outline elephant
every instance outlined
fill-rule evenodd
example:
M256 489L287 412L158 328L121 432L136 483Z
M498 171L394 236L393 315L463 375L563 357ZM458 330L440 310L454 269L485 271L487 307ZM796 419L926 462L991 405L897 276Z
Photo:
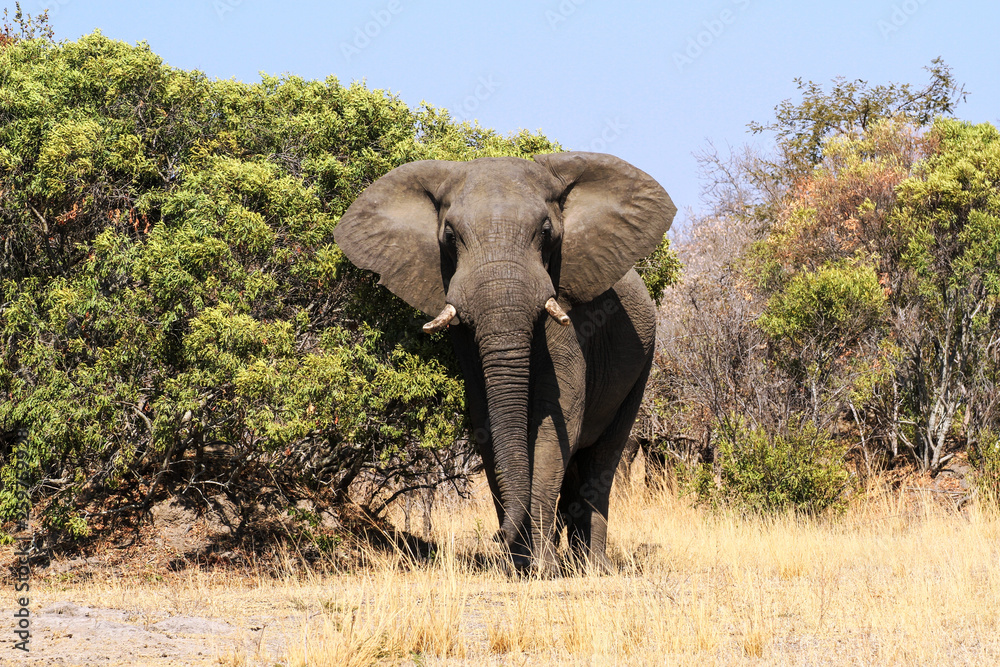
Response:
M565 525L572 554L586 564L608 571L606 548L609 496L621 454L637 414L653 357L656 325L656 308L633 265L660 245L677 211L668 194L652 177L620 158L601 153L561 152L525 158L489 157L463 162L424 160L401 165L372 183L348 208L334 229L335 241L354 265L380 274L380 284L433 319L422 327L426 332L448 330L464 379L470 420L493 497L500 527L497 535L516 571L558 572L557 550L561 529Z

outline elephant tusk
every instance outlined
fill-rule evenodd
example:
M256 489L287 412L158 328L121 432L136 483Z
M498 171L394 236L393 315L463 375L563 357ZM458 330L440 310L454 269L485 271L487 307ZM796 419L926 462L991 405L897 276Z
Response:
M571 321L569 317L559 305L554 297L548 299L544 307L551 317L563 326L569 325Z
M437 332L445 329L454 318L457 312L454 306L450 304L446 304L440 314L433 320L423 325L423 331L427 333Z

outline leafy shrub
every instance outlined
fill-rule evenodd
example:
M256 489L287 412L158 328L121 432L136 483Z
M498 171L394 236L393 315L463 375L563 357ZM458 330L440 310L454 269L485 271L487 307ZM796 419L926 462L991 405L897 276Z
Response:
M694 491L699 500L734 506L751 511L770 512L794 511L811 513L841 509L844 504L844 491L848 476L844 461L844 447L808 421L794 419L786 433L776 434L759 427L751 427L736 418L737 427L722 426L718 451L718 484L713 483L707 475L707 466L693 477Z
M777 339L786 339L794 346L807 345L812 338L822 338L824 346L843 348L851 347L857 338L869 330L878 328L885 312L886 296L872 267L842 261L824 265L814 272L801 272L792 277L782 291L772 295L760 320L760 327L770 336Z
M213 80L198 72L170 68L144 44L127 45L96 32L69 43L23 37L0 43L0 479L0 522L17 519L13 463L23 461L31 497L50 531L74 538L94 534L88 521L144 510L173 481L197 499L224 493L239 505L288 504L297 494L326 493L342 497L354 481L367 475L369 493L425 475L438 482L472 469L464 418L464 389L446 337L422 335L419 314L348 263L332 239L339 216L367 185L403 162L431 158L460 160L505 155L524 157L559 149L543 136L523 131L509 136L449 119L447 112L427 106L411 110L394 95L357 84L264 76L258 84ZM107 498L125 500L108 509Z
M981 503L996 508L1000 508L1000 436L991 431L981 433L970 459L975 468L974 478L974 485Z
M658 307L661 303L664 291L668 287L675 285L679 282L682 267L675 251L671 250L669 238L665 235L659 246L646 258L636 265L636 269L643 280L651 297Z
M144 44L130 45L95 33L57 45L23 26L0 44L0 480L0 523L19 518L14 462L24 462L30 494L50 532L72 538L95 535L114 517L141 514L176 483L197 500L225 493L237 506L287 505L298 496L324 493L339 499L364 479L363 500L408 484L434 484L462 478L475 467L464 418L464 387L446 335L423 335L423 317L346 260L332 238L339 217L364 188L391 169L413 160L535 155L560 149L542 135L523 131L504 136L480 126L452 121L447 112L426 105L412 110L393 95L356 84L266 76L258 83L213 80L198 72L170 68ZM665 244L646 272L658 286L677 273Z

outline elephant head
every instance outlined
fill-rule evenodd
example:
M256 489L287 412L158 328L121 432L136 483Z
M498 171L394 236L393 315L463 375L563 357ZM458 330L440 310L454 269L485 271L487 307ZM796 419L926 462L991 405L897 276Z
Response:
M564 311L590 301L613 286L639 260L659 245L676 211L668 195L653 178L620 159L605 154L571 152L534 156L534 161L517 158L482 158L468 162L422 161L400 166L375 182L350 206L335 229L336 242L355 265L381 274L380 283L414 307L435 318L423 328L433 331L455 323L469 328L478 348L482 367L505 541L512 543L525 520L529 502L530 464L528 449L529 363L536 324L545 311L562 324L570 324Z

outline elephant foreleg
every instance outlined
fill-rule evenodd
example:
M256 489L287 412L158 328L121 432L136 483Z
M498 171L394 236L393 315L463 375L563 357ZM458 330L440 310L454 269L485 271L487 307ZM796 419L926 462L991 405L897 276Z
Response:
M530 531L533 561L538 573L544 575L554 574L558 568L556 557L556 533L558 529L556 507L563 480L563 472L570 455L569 438L559 412L545 418L538 428L533 465L532 487L531 492Z
M533 366L536 371L532 399L532 420L529 426L529 440L532 450L532 466L530 518L530 537L534 564L540 574L553 574L558 568L556 558L556 538L559 527L556 514L557 504L566 469L579 438L584 404L585 368L578 343L571 330L546 317L539 325L545 332L545 336L537 335L536 340L540 343L533 348Z
M567 526L569 545L574 556L582 562L603 572L611 571L611 566L605 554L610 495L616 465L594 455L598 453L594 448L603 444L599 442L589 448L578 452L570 466L560 499L560 514Z

